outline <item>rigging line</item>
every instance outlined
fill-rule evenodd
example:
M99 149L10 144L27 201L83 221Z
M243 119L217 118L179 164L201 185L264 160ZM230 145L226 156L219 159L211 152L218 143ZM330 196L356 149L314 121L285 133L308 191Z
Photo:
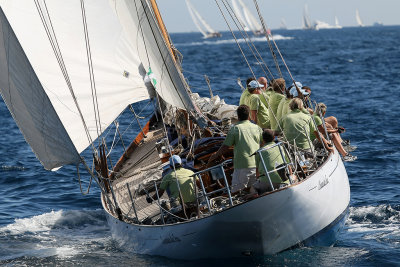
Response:
M218 5L218 0L215 0L215 2L217 5L220 11L220 12L224 19L231 33L235 40L236 44L237 44L239 49L241 52L243 57L247 64L249 69L252 74L253 77L256 77L245 55L237 39L235 34L233 33L232 29L227 20L219 4Z
M268 66L263 59L247 32L245 31L243 26L238 19L238 18L230 4L226 1L224 2L223 0L223 3L233 21L237 27L243 38L249 47L265 75L266 77L270 79L270 80L274 78L274 76L271 72ZM269 77L264 68L263 64L271 76L271 78ZM229 7L230 11L228 10L227 6ZM250 40L250 45L249 43L247 40ZM234 18L235 16L236 20ZM240 27L238 25L239 23ZM256 51L257 55L255 53ZM259 60L260 58L261 62Z
M253 0L257 10L258 16L259 14L260 21L262 25L264 33L267 39L269 47L275 63L277 69L279 73L281 78L283 78L282 72L281 72L278 61L277 60L276 55L271 44L271 43L268 32L267 31L264 20L262 16L258 5L257 0Z
M93 64L91 54L91 49L90 45L88 27L87 28L86 12L84 4L84 0L81 0L81 7L82 21L84 30L85 40L87 58L91 88L93 106L96 125L97 137L99 137L102 131L101 124L100 114L98 101L97 92L94 73Z
M54 29L47 7L45 0L44 3L46 10L48 19L50 23L50 27L46 20L41 6L38 0L35 0L35 4L43 25L56 58L62 73L69 89L70 93L79 113L81 120L83 124L86 135L90 144L95 152L95 148L92 142L92 140L87 126L73 90L71 82L65 65L63 59L56 35L55 34ZM51 32L50 30L51 27Z
M168 134L164 121L164 116L161 107L159 94L157 93L156 95L158 104L158 108L159 108L163 124L163 129L166 139L168 147L168 152L169 150L170 157L172 157L172 153L170 143L168 138ZM173 161L173 167L175 174L175 178L177 186L182 203L182 208L185 210L183 203L183 198L181 194L181 191L177 176L176 171L175 164ZM176 123L175 126L176 128ZM172 113L173 115L173 112ZM175 119L176 121L176 118Z

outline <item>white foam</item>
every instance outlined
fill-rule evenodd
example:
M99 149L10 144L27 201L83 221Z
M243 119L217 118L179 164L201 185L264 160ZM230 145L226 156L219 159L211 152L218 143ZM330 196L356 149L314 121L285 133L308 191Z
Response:
M49 213L42 214L29 218L19 219L15 219L15 222L4 227L0 228L0 232L8 232L12 234L22 234L28 232L33 232L37 233L51 230L50 229L53 224L62 217L63 211L59 210L60 211L52 211Z
M105 218L102 210L94 210L85 211L79 210L67 211L59 210L23 219L16 219L15 222L4 227L0 228L0 242L7 240L8 243L6 255L2 255L0 251L0 259L4 260L17 258L23 256L31 256L41 258L52 256L59 258L67 258L84 253L99 245L105 247L111 238L108 225Z
M182 43L174 44L178 47L179 46L190 46L209 45L217 45L228 44L232 44L236 43L236 39L226 39L224 40L218 39L216 40L206 40L199 42L186 43ZM272 39L276 41L279 40L288 40L295 39L292 37L288 37L280 35L274 35ZM265 37L256 37L251 39L252 42L267 42L267 38ZM238 38L237 42L240 43L244 43L247 41L245 40L246 39Z
M400 237L400 211L394 209L389 205L381 205L377 206L350 207L350 216L347 225L347 232L360 236L359 238L366 240L385 240L385 243L390 243L391 245L398 246Z

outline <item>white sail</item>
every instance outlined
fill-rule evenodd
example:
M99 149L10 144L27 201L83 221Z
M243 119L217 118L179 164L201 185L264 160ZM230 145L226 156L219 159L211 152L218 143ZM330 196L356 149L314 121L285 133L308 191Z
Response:
M85 0L86 21L89 37L96 93L93 98L89 71L87 51L82 17L81 2L77 0L48 2L47 7L64 63L60 67L34 2L30 0L15 1L11 0L0 0L1 6L25 53L33 69L31 72L24 72L25 76L30 75L32 79L39 78L34 92L42 95L43 105L17 105L13 98L7 104L15 118L23 117L27 114L41 114L32 120L20 120L18 125L28 141L33 140L39 145L29 143L46 169L56 168L66 164L75 163L80 159L76 154L81 152L106 129L130 103L137 102L149 98L149 93L144 80L146 73L152 71L150 76L157 91L164 100L172 105L191 111L195 109L185 86L186 85L156 25L152 14L149 10L146 1L116 1L111 3L107 0ZM23 90L31 90L22 82L26 77L19 75L25 69L11 68L10 64L15 62L4 61L11 74L17 80L10 80L12 89L19 94L22 104L34 98ZM118 17L122 19L128 34L125 33ZM70 81L73 92L72 95L66 81ZM34 127L39 128L43 119L43 127L35 132ZM68 73L67 79L63 74L64 67ZM53 156L64 153L66 158ZM138 27L140 19L143 31ZM54 122L58 116L61 123ZM58 132L53 129L66 128ZM53 107L57 116L50 111ZM3 36L3 40L8 40L8 36ZM65 144L59 141L66 139ZM68 135L73 147L67 139ZM63 150L57 146L65 146ZM2 42L3 47L8 43Z
M263 27L259 24L257 19L252 15L250 11L243 2L242 0L238 0L243 10L244 15L248 26L253 33L257 33L257 34L263 31L262 28Z
M281 20L280 29L287 29L287 25L285 20L283 17Z
M358 9L356 9L356 19L358 26L363 27L364 25L360 17Z
M245 31L249 31L251 30L250 28L245 21L245 20L242 15L242 13L236 1L237 0L231 0L234 13L237 19L242 26Z
M86 17L90 40L90 47L97 94L96 98L99 108L98 114L94 109L95 105L93 100L89 73L88 60L83 27L80 1L52 1L47 3L47 7L59 46L74 94L72 96L43 25L34 1L29 0L13 1L1 0L1 6L7 17L43 88L76 149L80 153L124 110L129 103L140 101L150 97L139 71L141 64L132 47L123 42L123 34L122 29L108 2L104 0L97 0L85 1L86 9ZM21 129L26 127L25 133L31 129L29 125L19 125ZM44 163L52 158L44 156L40 160ZM74 101L74 96L78 104L80 113ZM123 49L123 54L116 49ZM38 105L36 109L42 109Z
M2 10L0 8L0 51L0 92L15 121L20 128L26 140L30 145L38 158L46 169L51 169L56 168L65 164L76 164L80 162L80 157L64 127L43 88L18 41Z
M203 35L204 37L208 37L210 35L208 34L213 34L217 33L203 18L193 6L189 0L186 0L186 3L190 14L195 24L198 29Z
M307 4L305 4L303 12L303 29L312 29L312 27L308 12L308 8Z
M153 13L146 0L137 0L133 1L125 0L111 0L112 5L125 32L127 37L128 43L133 46L136 54L137 54L146 70L151 70L152 74L152 82L157 91L164 100L172 105L186 110L191 112L197 109L193 103L188 91L189 90L182 74L178 69L178 67L164 39L156 21Z

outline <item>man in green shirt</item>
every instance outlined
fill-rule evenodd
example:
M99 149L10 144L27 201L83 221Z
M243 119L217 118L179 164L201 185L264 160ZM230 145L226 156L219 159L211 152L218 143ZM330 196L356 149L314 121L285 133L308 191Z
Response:
M283 132L288 141L292 144L296 143L296 146L300 149L305 151L310 152L312 147L311 138L311 133L315 133L314 134L320 142L323 142L325 146L328 150L332 151L331 147L323 136L318 135L314 126L311 116L306 114L301 111L303 108L303 104L302 100L298 98L294 98L289 105L291 110L282 120L282 124Z
M162 181L158 190L158 196L161 197L166 190L171 202L171 206L176 206L180 204L180 194L183 199L183 203L187 204L194 203L196 199L195 191L195 187L192 176L194 173L193 171L186 169L181 166L182 162L180 157L174 154L170 159L170 167L172 171L167 174L163 177ZM150 203L154 200L152 199L157 199L157 192L151 197L149 196L145 199ZM179 182L179 187L177 186Z
M229 147L234 146L234 157L233 161L234 167L234 172L232 176L232 186L231 190L233 193L243 189L248 188L255 182L256 176L256 166L255 157L251 156L255 151L259 149L262 138L262 129L249 121L249 115L250 111L248 106L242 105L237 108L237 113L239 120L229 131L223 144L219 150L210 158L209 162L214 161L229 151Z
M251 77L246 80L246 88L243 92L240 98L239 105L239 106L241 105L245 105L249 106L248 99L250 97L250 93L248 89L249 89L249 83L254 80L256 79L252 77Z
M281 100L285 98L283 94L286 88L285 80L281 78L274 80L274 81L272 85L273 91L269 99L269 104L270 106L269 111L269 115L271 127L272 130L280 130L280 128L277 123L276 116L278 107Z
M264 148L268 149L263 151L262 150L261 155L264 162L270 178L274 188L275 189L279 188L282 184L289 185L290 181L285 173L285 168L278 171L269 172L281 166L285 163L281 155L284 154L286 163L289 163L289 158L286 153L282 147L282 154L278 146L274 146L276 142L273 142L274 138L274 131L268 129L264 129L262 135L264 143ZM253 185L253 187L257 192L259 194L272 190L267 174L266 174L264 166L258 153L257 152L256 158L257 170L259 178ZM296 177L292 176L292 181L296 181ZM289 170L291 175L291 170L289 165Z
M262 89L263 85L256 81L253 81L249 83L249 90L250 94L249 101L251 113L251 118L256 124L262 128L270 128L270 123L268 109L265 105L261 100L264 96L260 94L263 94Z

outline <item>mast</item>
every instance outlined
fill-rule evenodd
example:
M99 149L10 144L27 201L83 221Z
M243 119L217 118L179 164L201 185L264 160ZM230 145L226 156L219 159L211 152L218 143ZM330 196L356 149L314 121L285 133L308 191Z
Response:
M174 61L176 61L176 56L171 44L168 32L167 31L164 23L158 8L158 6L156 2L156 0L150 0L151 5L159 27L162 32L162 34L167 45L170 51L173 56Z

